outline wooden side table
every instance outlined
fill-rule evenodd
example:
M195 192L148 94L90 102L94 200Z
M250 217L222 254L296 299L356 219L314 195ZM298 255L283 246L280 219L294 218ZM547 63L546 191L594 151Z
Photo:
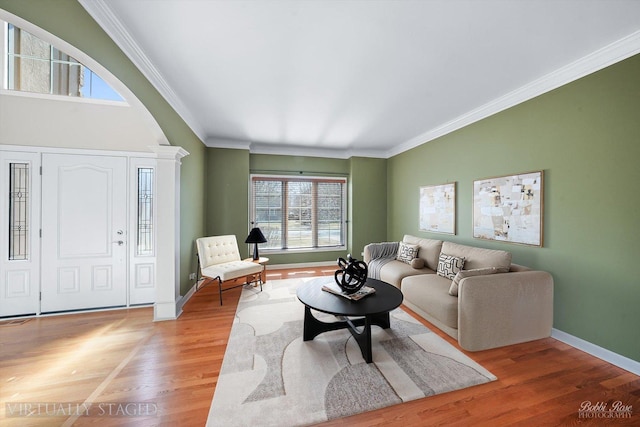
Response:
M261 281L264 285L266 282L266 266L269 262L269 258L267 257L259 257L259 259L257 260L253 260L253 258L247 258L242 261L248 261L257 263L263 266L263 269L260 278Z

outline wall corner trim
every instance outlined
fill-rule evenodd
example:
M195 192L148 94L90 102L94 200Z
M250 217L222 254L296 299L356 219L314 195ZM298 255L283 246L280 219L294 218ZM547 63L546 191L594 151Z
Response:
M634 360L621 355L589 342L554 328L552 330L551 337L556 339L605 361L628 371L636 375L640 375L640 362Z

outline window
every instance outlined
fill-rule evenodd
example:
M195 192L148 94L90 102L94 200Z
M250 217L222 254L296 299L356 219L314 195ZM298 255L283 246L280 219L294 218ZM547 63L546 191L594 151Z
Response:
M7 89L19 91L87 98L122 101L122 99L111 87L92 71L67 54L57 49L45 41L9 23L7 29L7 67L6 71L7 81Z
M344 249L346 245L346 179L325 177L302 178L255 175L251 177L251 221L261 229L267 240L266 244L261 244L261 250L304 250L321 248L332 249Z
M29 194L29 163L9 163L9 243L8 260L27 260L29 256L29 249L28 245L29 239Z
M153 255L153 233L154 229L153 216L153 188L154 168L138 168L138 206L137 229L137 239L136 254L139 256Z

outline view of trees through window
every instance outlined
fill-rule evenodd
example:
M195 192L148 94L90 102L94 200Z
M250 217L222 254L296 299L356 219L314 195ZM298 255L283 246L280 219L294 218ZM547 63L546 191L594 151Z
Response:
M97 75L91 70L72 57L54 47L45 41L11 24L7 26L7 67L6 71L7 79L7 89L19 91L96 99L100 99L122 101L122 97Z
M344 247L346 238L345 215L346 179L325 178L303 179L259 177L252 177L252 189L253 211L251 216L254 224L260 228L267 239L267 243L260 245L264 249L303 249L337 247Z

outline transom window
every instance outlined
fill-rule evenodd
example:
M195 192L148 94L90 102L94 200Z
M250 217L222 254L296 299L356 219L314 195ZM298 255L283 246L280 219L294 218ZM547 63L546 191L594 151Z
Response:
M261 250L310 250L319 248L332 249L344 249L346 245L346 178L320 177L312 177L306 178L258 175L252 175L251 180L251 220L255 226L260 227L268 242L261 245Z
M7 24L6 51L6 89L18 91L95 99L122 101L122 97L116 92L103 80L91 70L72 57L32 34L11 24Z

